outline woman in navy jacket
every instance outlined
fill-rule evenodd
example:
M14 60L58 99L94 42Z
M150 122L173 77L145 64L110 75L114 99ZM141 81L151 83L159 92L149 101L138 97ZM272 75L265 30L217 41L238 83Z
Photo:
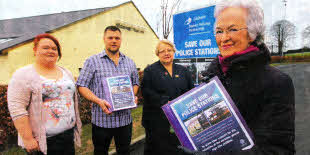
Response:
M145 68L144 73L143 79L141 84L142 94L144 98L144 103L142 121L142 125L144 126L146 134L146 139L145 150L144 154L150 155L151 154L161 155L166 154L176 154L177 149L177 145L180 145L176 136L170 129L170 125L166 117L161 108L165 104L181 95L189 90L194 87L191 76L190 72L184 67L173 63L174 54L175 50L174 45L170 42L166 40L161 40L158 44L155 52L159 59L160 60Z

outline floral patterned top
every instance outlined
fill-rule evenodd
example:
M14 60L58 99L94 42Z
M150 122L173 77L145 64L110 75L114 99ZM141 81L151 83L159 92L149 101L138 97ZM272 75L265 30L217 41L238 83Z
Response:
M48 113L47 119L45 124L46 130L46 136L51 137L63 132L74 127L75 123L74 99L73 101L75 89L75 85L68 75L62 70L63 74L62 78L57 80L53 79L48 79L42 76L39 77L42 79L42 99L44 107Z

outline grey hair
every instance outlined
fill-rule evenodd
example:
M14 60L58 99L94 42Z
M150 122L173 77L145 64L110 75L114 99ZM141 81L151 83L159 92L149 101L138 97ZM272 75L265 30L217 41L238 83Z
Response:
M216 5L214 13L214 17L217 18L221 12L225 9L229 7L239 7L247 9L248 13L247 22L248 31L250 38L254 40L254 42L258 45L262 44L264 41L265 32L264 15L263 10L260 3L256 0L220 0Z

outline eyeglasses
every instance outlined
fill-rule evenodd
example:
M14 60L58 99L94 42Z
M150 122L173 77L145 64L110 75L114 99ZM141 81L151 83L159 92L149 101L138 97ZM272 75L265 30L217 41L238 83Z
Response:
M216 30L215 32L215 36L218 37L222 37L224 34L225 31L227 35L234 35L238 33L240 31L244 29L249 29L247 28L238 28L240 29L234 28L230 28L226 30Z
M175 52L173 50L169 49L167 50L163 50L158 52L158 54L168 53L169 54Z

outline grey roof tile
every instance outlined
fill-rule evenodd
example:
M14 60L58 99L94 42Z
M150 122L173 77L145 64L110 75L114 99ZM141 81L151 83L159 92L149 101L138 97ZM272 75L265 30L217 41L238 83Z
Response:
M105 8L100 8L96 9L86 10L67 12L58 13L45 15L36 16L12 19L0 20L0 39L11 38L16 38L12 40L1 44L0 45L0 51L16 45L18 44L34 38L36 35L54 30L67 25L83 19L88 17L110 9L110 7Z

